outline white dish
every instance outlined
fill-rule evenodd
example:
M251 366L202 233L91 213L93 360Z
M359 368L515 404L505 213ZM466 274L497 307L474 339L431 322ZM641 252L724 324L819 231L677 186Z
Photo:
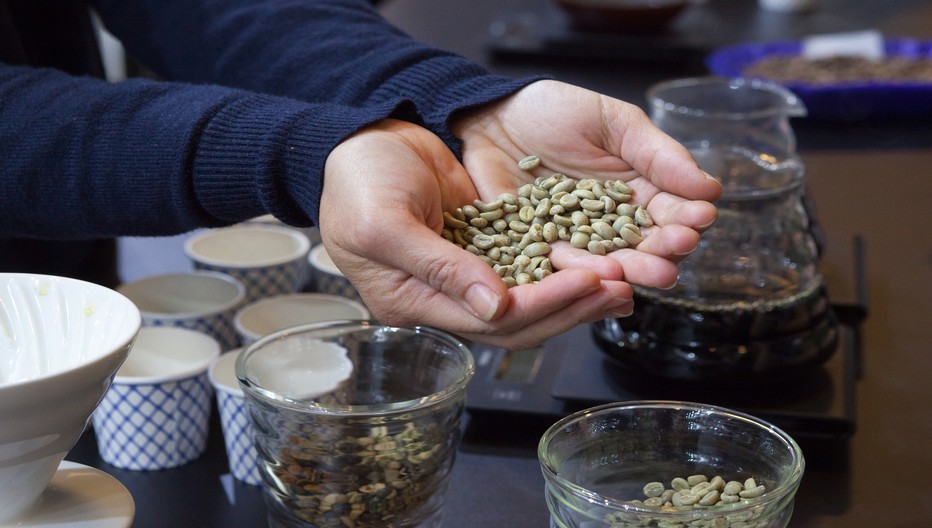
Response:
M94 468L68 461L63 461L46 489L32 508L16 522L9 526L19 528L127 528L132 525L135 514L135 503L130 493L120 482L110 475Z

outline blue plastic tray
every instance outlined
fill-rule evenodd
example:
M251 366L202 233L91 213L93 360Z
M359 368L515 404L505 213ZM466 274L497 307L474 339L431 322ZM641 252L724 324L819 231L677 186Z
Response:
M804 102L810 118L841 120L886 119L926 119L932 116L932 83L897 83L872 81L861 83L849 83L833 85L817 85L798 83L783 83ZM755 43L730 46L715 51L706 58L706 65L713 74L729 77L740 77L747 66L766 57L776 55L800 55L802 47L802 41L788 42ZM911 39L889 39L884 42L887 56L901 56L916 59L932 59L932 41L923 41Z

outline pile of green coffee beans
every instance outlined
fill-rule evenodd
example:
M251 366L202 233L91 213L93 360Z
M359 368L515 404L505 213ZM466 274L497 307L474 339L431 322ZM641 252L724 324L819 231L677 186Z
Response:
M644 207L630 204L632 189L620 180L573 179L559 172L547 177L540 177L518 189L516 194L506 192L490 202L477 201L444 214L443 237L481 258L492 267L509 287L537 282L554 272L548 256L551 250L550 244L562 239L577 248L586 249L592 254L601 255L620 249L637 246L643 239L641 228L653 226L653 221ZM517 163L522 170L531 171L540 165L540 157L528 156Z
M721 505L734 504L743 501L748 502L762 496L766 490L765 486L756 482L754 478L748 478L743 481L733 480L728 481L717 475L710 479L705 475L698 474L685 477L673 478L668 486L658 481L647 483L643 488L645 499L637 499L632 502L663 512L680 512L698 509L709 509ZM634 520L631 514L620 512L609 514L605 520L610 528L656 527L661 528L697 527L720 528L746 528L757 527L756 518L762 511L731 513L718 517L699 519L682 523L649 515L639 515ZM762 521L760 526L765 526L766 522Z

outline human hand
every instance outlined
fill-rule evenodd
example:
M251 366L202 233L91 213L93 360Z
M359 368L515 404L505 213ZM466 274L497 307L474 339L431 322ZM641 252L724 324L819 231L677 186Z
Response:
M484 262L438 235L443 227L443 213L473 202L479 195L473 181L446 145L428 130L406 122L387 120L356 133L334 149L327 160L320 210L320 228L328 253L343 273L354 283L376 319L385 324L397 326L426 325L451 332L468 339L512 349L526 348L566 331L578 324L631 314L633 291L629 284L611 277L617 264L605 258L594 269L574 268L562 270L538 283L508 289L498 275Z
M675 284L678 271L676 263L696 248L700 233L716 219L716 208L709 202L718 198L722 191L720 184L700 169L687 150L654 126L638 107L582 88L554 81L541 81L532 84L501 102L462 115L453 124L454 133L463 140L463 163L482 199L488 201L504 192L512 192L535 177L561 172L573 178L621 179L635 190L631 201L646 207L657 226L641 230L646 239L634 249L621 249L599 258L565 243L554 244L550 259L557 269L580 267L597 271L603 279L618 280L645 286L667 288ZM543 164L529 175L518 169L517 161L530 154L541 156Z

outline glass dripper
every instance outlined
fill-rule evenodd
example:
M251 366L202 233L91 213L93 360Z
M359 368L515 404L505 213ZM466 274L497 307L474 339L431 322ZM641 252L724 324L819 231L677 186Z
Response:
M720 179L725 191L718 204L719 219L703 236L697 249L681 263L677 286L669 290L635 287L635 313L631 317L605 320L594 325L594 335L604 350L630 370L662 378L742 384L779 380L806 372L824 362L835 350L838 330L818 267L819 249L804 198L805 168L795 151L795 139L788 117L806 113L798 99L782 87L761 80L702 78L673 81L655 86L649 91L654 122L689 148L702 169Z

